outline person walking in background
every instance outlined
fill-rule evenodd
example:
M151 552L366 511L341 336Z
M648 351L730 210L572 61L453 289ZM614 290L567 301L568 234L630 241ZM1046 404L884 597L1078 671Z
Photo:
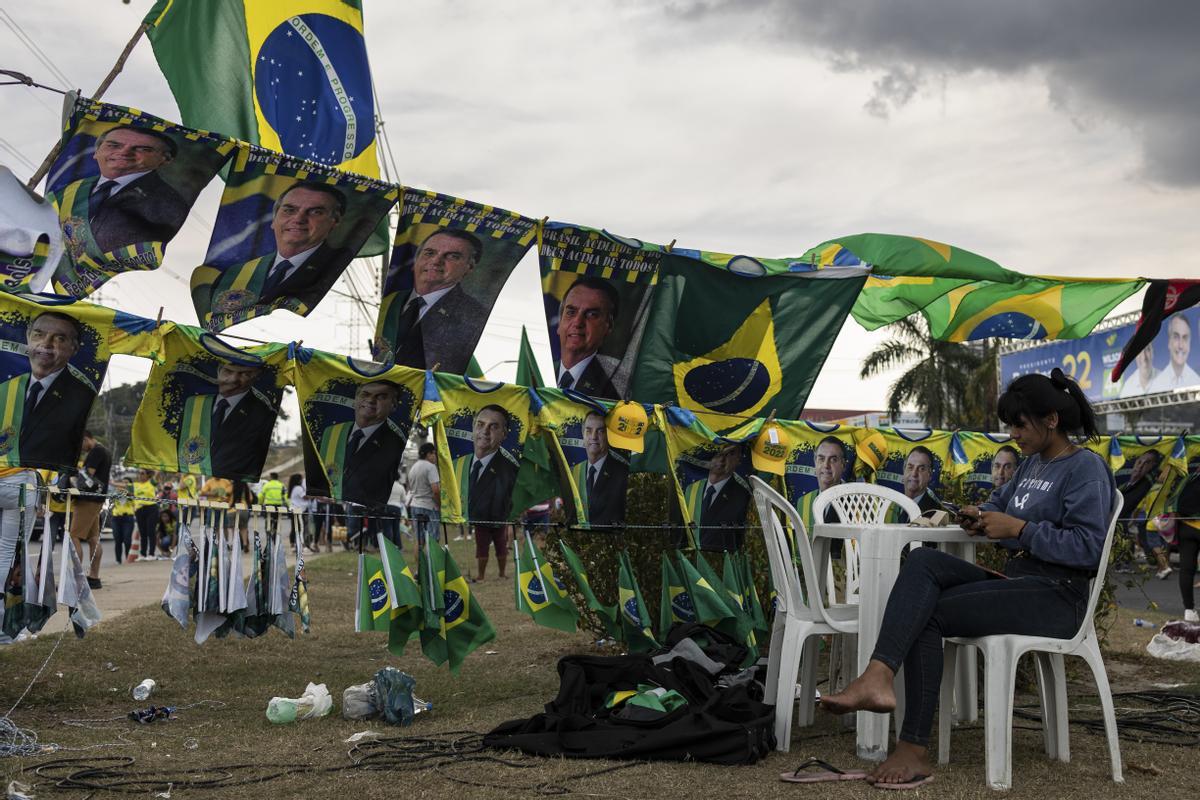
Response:
M134 526L135 505L132 497L133 489L132 482L128 480L122 480L117 488L119 493L112 497L111 516L111 523L116 561L118 565L122 564L131 552Z
M1200 617L1195 608L1195 579L1197 572L1197 562L1200 557L1200 464L1193 471L1181 490L1176 501L1176 534L1179 553L1179 585L1184 611L1184 621L1194 623L1200 622Z
M82 561L82 543L88 542L88 583L91 589L102 589L99 573L101 559L100 540L100 516L105 504L112 464L111 456L90 431L84 430L81 448L85 454L82 467L75 476L75 487L81 492L75 499L72 517L70 523L70 533L76 552Z
M271 472L267 481L263 483L259 491L260 502L266 507L267 519L267 532L273 534L277 532L278 528L279 516L286 504L284 484L279 480L278 472Z
M425 442L420 446L417 459L409 469L408 476L408 483L410 491L409 505L415 529L418 550L428 537L433 541L438 541L440 526L440 480L437 465L436 445L432 442Z
M293 545L299 551L308 545L307 521L306 517L309 504L307 499L303 475L299 473L293 473L289 478L287 490L287 495L291 522Z
M134 513L141 549L139 560L155 560L155 549L157 518L156 492L150 471L143 469L138 472L138 479L133 483Z

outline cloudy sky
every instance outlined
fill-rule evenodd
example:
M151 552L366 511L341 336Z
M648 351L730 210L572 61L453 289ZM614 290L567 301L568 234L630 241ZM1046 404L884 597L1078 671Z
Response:
M756 256L794 256L826 238L867 231L920 235L968 248L1022 272L1074 276L1200 276L1200 148L1199 4L1189 2L914 0L680 0L669 2L364 2L368 51L400 181L526 213L590 225L650 241ZM25 72L46 84L94 89L150 6L149 0L0 3L1 67ZM140 314L195 323L186 280L204 254L220 192L210 186L158 273L120 276L101 293L100 301ZM0 87L0 160L26 178L58 136L58 96L24 87ZM232 332L362 355L373 325L348 301L330 297L305 321L284 312L236 327ZM476 354L485 368L514 357L522 323L528 325L545 372L550 364L533 252L506 287ZM883 408L890 379L858 380L858 363L882 335L866 333L849 319L810 399L810 407ZM147 42L141 43L104 99L175 120L177 109ZM112 379L122 383L145 374L142 362L115 364ZM63 75L61 79L25 45L15 25ZM488 377L511 380L515 365L502 363Z

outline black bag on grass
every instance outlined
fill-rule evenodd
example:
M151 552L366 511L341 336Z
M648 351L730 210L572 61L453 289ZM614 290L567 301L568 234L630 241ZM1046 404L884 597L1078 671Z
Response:
M723 764L752 764L774 749L774 708L761 702L761 686L753 681L727 686L717 685L721 677L735 674L746 651L726 635L701 625L678 625L667 635L667 647L657 653L609 657L576 655L559 660L560 689L556 698L546 705L545 712L526 719L505 722L485 736L484 745L499 749L516 749L533 754L587 758L691 760ZM680 694L687 703L664 713L625 714L620 707L609 707L614 693L633 692L649 686ZM694 662L680 656L656 665L653 656L665 653L685 638L691 638L708 658L727 665L714 676Z

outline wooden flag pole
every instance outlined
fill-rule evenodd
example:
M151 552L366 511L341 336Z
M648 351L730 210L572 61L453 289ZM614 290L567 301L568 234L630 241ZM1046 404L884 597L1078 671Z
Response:
M142 23L129 41L113 66L92 95L93 99L99 99L110 86L117 76L122 70L128 58L136 45L151 25ZM61 139L54 146L27 183L27 188L34 189L45 176L61 149Z

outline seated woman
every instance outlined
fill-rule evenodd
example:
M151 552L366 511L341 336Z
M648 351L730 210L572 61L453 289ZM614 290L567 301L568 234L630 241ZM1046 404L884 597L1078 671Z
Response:
M932 774L928 746L942 675L943 637L1021 634L1070 639L1080 629L1088 602L1090 578L1096 575L1117 488L1108 466L1099 455L1070 443L1068 433L1097 437L1095 415L1079 386L1056 368L1049 377L1035 374L1016 378L998 400L998 414L1025 457L1013 478L980 506L963 506L958 520L965 530L986 536L1010 552L1003 577L933 548L916 548L907 557L888 601L877 644L866 670L840 693L822 697L822 707L836 714L858 711L892 712L895 708L894 675L901 665L905 666L906 713L895 751L867 777L872 782L899 784L920 782Z

